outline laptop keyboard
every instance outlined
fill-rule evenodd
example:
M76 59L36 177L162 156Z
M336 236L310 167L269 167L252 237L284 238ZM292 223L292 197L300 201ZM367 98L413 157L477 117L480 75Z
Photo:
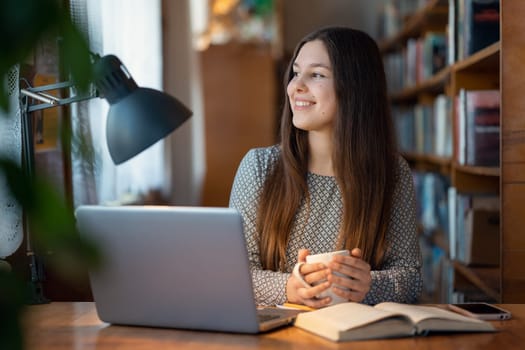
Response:
M284 319L294 317L302 311L298 310L292 310L269 307L267 308L261 308L257 309L257 315L259 322L265 322L274 320L279 319Z
M280 317L279 315L273 314L264 313L258 312L257 316L259 322L264 322L276 319Z

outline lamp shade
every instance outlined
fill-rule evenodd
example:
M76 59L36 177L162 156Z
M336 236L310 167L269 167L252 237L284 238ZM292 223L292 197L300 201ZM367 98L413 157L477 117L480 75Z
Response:
M130 159L169 134L187 120L193 114L190 110L174 97L154 89L138 87L134 80L119 59L111 54L98 59L94 66L95 77L94 82L101 96L107 100L110 106L107 118L106 136L109 152L114 163L118 165Z

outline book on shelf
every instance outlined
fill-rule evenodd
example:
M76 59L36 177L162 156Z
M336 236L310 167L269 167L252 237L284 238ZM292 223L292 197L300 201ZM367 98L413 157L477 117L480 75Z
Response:
M395 93L401 91L405 85L406 76L405 57L400 51L388 53L384 57L384 62L387 81L387 86L390 93Z
M412 173L415 187L417 220L422 234L428 236L432 236L436 230L445 233L448 231L448 202L447 193L450 183L447 177L438 173L418 171L413 171Z
M457 214L458 224L457 230L461 234L457 243L458 260L469 266L498 266L500 255L500 199L498 195L480 194L459 194L459 210Z
M403 107L395 106L392 108L397 135L399 149L403 152L438 156L449 159L452 155L452 128L451 121L452 117L450 109L450 98L443 94L436 96L433 104L418 104L411 107Z
M439 94L434 101L434 133L435 131L434 140L434 154L441 157L452 157L452 128L450 108L450 98L444 94Z
M434 134L433 125L434 127L433 118L433 105L427 105L419 104L414 107L414 120L415 142L415 152L419 154L433 154Z
M414 38L409 38L406 44L406 48L403 52L403 54L401 57L403 62L404 78L401 84L405 87L411 87L416 85L422 81L421 73L419 68L420 66L419 61L421 61L422 48L421 44L421 40Z
M427 0L386 0L381 2L379 7L378 30L378 36L381 38L388 38L398 34L403 27L404 23L406 23L406 19L411 17L412 15L426 4Z
M465 238L464 257L463 262L469 266L499 266L500 254L500 214L499 210L493 210L474 208L469 208L466 213L465 222Z
M456 0L449 0L448 17L448 23L446 28L447 38L447 62L449 66L455 63L457 59L457 39L458 41L457 34L458 34L456 22L457 12Z
M415 152L416 147L415 134L414 109L405 107L393 106L391 111L393 112L396 130L399 150L406 153L411 153Z
M500 23L499 13L500 11L500 0L465 0L465 6L464 51L466 53L467 57L495 42L499 41Z
M423 259L421 268L423 283L423 292L420 300L424 303L427 302L443 302L445 294L442 293L443 285L445 283L444 276L443 265L448 256L444 249L425 237L421 236L420 239L420 246Z
M471 90L461 89L456 104L456 117L457 132L455 136L457 142L456 159L460 165L479 166L499 166L500 122L500 94L499 90Z
M480 50L498 41L500 33L500 7L499 0L449 0L448 41L448 60L449 64L466 58Z
M422 38L409 38L406 43L406 47L402 52L400 56L402 61L402 83L401 87L411 87L431 78L447 65L447 59L446 34L439 32L427 32ZM400 74L398 73L387 71L391 74Z
M456 259L457 255L457 247L456 243L457 239L457 223L456 225L457 201L458 191L454 186L450 186L447 191L448 209L448 233L449 251L449 255L450 259Z
M450 231L454 234L450 238L450 244L451 258L470 266L498 266L500 257L500 222L499 218L500 214L500 201L499 196L487 194L476 194L462 193L455 191L455 193L449 193L449 205L451 205L451 211L449 216L450 224Z
M333 341L345 341L405 337L424 335L435 332L492 332L496 329L488 322L464 316L457 313L434 306L413 305L390 302L381 303L374 306L351 302L346 302L299 314L294 324L297 327Z
M422 53L421 62L417 62L422 66L422 80L429 79L437 73L447 65L447 47L446 34L439 32L427 32L422 40Z
M430 31L418 38L408 38L403 49L386 54L384 58L384 62L388 86L390 92L398 92L408 88L416 86L433 77L447 65L447 38L445 32Z
M423 300L427 302L434 302L445 300L439 296L446 295L441 292L444 278L443 267L442 268L444 257L448 255L449 220L448 215L448 190L450 187L450 179L442 174L433 172L413 170L412 173L414 181L416 200L416 210L421 249L423 261L422 265L423 287Z

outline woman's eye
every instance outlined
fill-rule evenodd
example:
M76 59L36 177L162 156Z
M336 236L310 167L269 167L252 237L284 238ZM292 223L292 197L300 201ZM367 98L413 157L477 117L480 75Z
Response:
M299 76L299 73L294 71L293 73L292 71L292 77L294 77L294 78Z
M314 73L316 72L312 73L312 77L315 78L322 78L326 77L324 75L320 73Z

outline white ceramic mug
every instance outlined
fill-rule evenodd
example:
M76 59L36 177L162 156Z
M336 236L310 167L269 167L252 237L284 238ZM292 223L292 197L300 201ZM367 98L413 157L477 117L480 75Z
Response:
M349 256L349 250L340 250L331 252L312 255L308 255L306 258L306 263L310 264L315 263L322 263L328 266L328 263L332 260L334 256L339 255L344 255ZM331 287L319 295L321 298L329 296L332 300L329 305L349 301L337 295L333 292ZM342 275L336 272L335 271L334 274ZM324 282L325 281L320 281L316 284Z

